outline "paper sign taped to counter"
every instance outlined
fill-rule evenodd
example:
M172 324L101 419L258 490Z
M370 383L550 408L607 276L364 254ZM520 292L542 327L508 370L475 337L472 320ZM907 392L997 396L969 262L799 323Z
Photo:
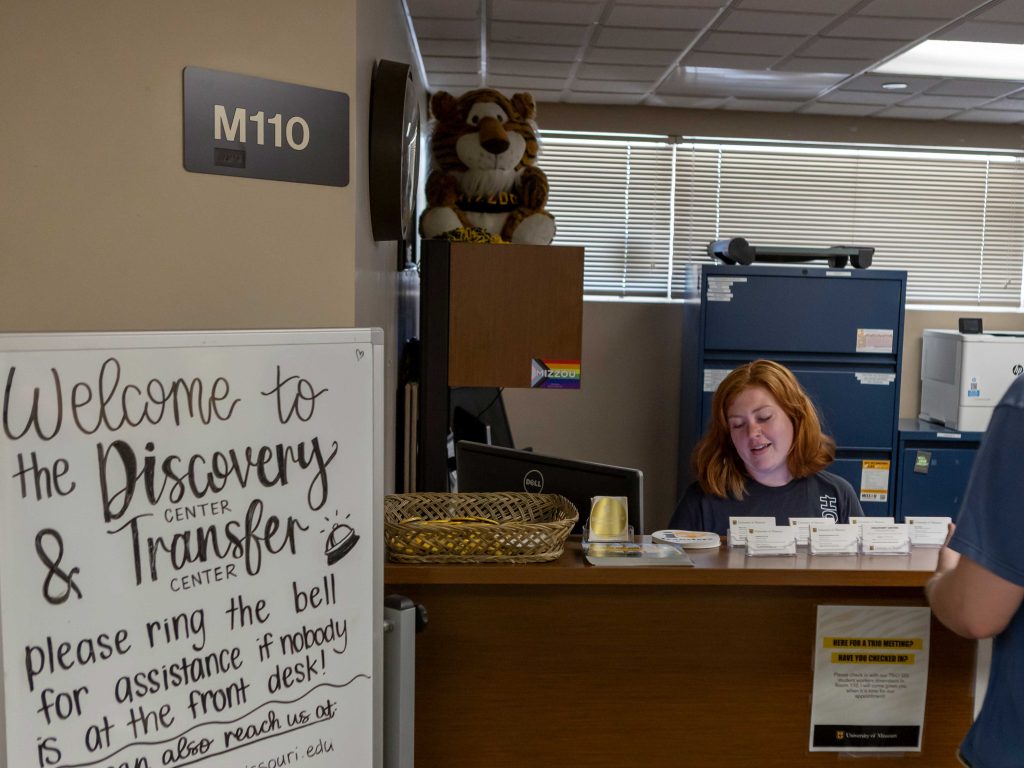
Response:
M823 606L818 606L809 751L856 752L904 752L921 750L930 641L930 609L925 607L879 606Z

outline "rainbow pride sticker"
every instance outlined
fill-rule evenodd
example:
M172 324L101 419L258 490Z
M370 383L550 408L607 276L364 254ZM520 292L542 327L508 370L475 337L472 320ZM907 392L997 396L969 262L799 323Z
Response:
M553 360L534 358L531 365L531 388L545 388L580 389L580 360Z

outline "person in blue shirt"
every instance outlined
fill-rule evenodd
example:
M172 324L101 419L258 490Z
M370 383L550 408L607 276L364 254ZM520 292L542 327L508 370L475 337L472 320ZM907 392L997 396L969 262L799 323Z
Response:
M936 572L926 586L926 594L935 616L956 634L972 639L993 638L989 682L981 709L960 746L961 760L973 768L1019 768L1024 766L1024 611L1020 610L1024 596L1024 445L1024 376L1015 379L994 411L976 457L961 509L939 558Z
M820 420L812 402L789 368L769 360L757 360L731 371L715 390L707 433L694 449L693 464L696 481L687 489L670 522L670 528L726 534L731 516L774 516L779 525L787 525L790 517L821 517L845 524L851 515L864 515L855 491L845 479L824 470L835 458L835 441L822 432Z

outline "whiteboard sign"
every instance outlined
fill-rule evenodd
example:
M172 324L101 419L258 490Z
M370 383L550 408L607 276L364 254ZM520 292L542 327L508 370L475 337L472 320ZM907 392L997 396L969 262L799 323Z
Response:
M4 382L0 459L0 627L2 631L5 756L7 768L248 768L252 766L371 766L379 764L380 642L382 604L381 351L379 331L357 330L0 336L0 374Z

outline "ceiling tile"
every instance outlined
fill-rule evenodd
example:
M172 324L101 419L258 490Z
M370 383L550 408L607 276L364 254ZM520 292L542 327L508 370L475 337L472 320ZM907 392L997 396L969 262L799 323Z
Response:
M417 38L424 39L431 39L478 40L480 32L480 25L478 21L454 21L450 19L419 18L414 21L414 27Z
M480 79L478 75L468 75L452 73L439 73L435 76L433 73L429 78L430 90L434 91L439 90L452 90L460 94L463 90L480 86Z
M842 21L823 34L830 37L862 38L876 40L915 40L930 34L944 26L942 21L919 19L905 19L882 17L855 16Z
M462 57L471 56L480 57L480 48L478 40L453 40L431 39L420 39L419 44L421 55L425 58L429 56L458 56Z
M1017 23L1024 23L1024 3L1019 0L1006 0L989 8L973 17L977 20L982 21Z
M867 116L872 115L880 109L878 106L835 103L813 102L800 110L800 114L808 114L842 116Z
M928 89L929 94L951 95L985 97L992 98L1008 94L1024 87L1024 82L988 80L949 79L941 82Z
M554 0L492 0L491 11L489 16L490 20L533 22L560 24L591 24L598 20L603 4L599 2L561 2Z
M1018 99L1005 99L986 103L982 106L984 110L1009 111L1024 112L1024 100Z
M475 74L479 73L480 67L480 58L434 57L424 57L424 63L428 71L433 73L448 72Z
M566 78L570 76L574 65L568 62L551 62L517 59L500 59L491 57L488 62L488 74L516 75L520 74L539 77L553 77Z
M875 63L875 59L844 59L797 57L793 57L773 66L773 69L780 71L803 72L825 72L849 75L860 72Z
M813 14L779 13L736 10L731 12L715 27L719 30L727 32L739 32L802 35L815 34L834 18L829 14Z
M735 111L770 112L794 112L806 102L802 101L784 101L731 98L723 105L724 109Z
M530 92L537 103L537 108L538 118L542 121L544 103L556 103L561 101L563 91L549 90L541 90L535 89Z
M634 48L641 49L653 48L658 49L673 49L682 50L689 46L696 33L692 31L674 30L640 29L613 27L601 27L594 37L593 44L605 47Z
M883 75L868 73L858 77L851 81L842 85L844 90L882 91L882 83L895 82L905 82L909 89L902 91L903 94L916 93L927 89L941 82L940 78L893 75Z
M904 93L882 91L876 92L860 91L835 90L817 100L821 102L886 106L896 104L905 99L909 96Z
M894 106L885 109L877 114L878 117L907 119L928 120L944 119L949 117L958 112L960 110L947 109L913 108L898 106Z
M721 107L727 100L725 97L706 97L674 96L658 94L653 94L644 101L645 104L653 106L660 106L680 108L689 108L712 109Z
M961 122L998 123L1009 124L1016 123L1024 120L1024 111L1015 113L1011 112L983 110L972 110L955 115L950 119L954 121Z
M534 59L543 61L570 62L575 60L580 50L580 46L539 45L528 43L493 41L488 44L488 52L490 56L505 58Z
M871 58L875 60L881 59L894 53L902 47L902 43L895 41L867 40L861 39L834 38L820 38L812 41L798 52L801 56L847 58Z
M738 6L744 9L795 12L822 13L840 14L846 12L861 0L740 0Z
M474 19L479 18L480 0L406 0L410 15L414 18L421 17L429 17L453 19Z
M605 93L606 92L640 94L646 93L650 88L650 81L644 81L638 82L622 80L589 79L577 77L574 82L574 90Z
M804 41L805 37L768 34L760 35L737 33L725 33L713 32L701 40L698 46L699 50L703 51L723 53L734 53L781 56L791 52Z
M574 89L565 100L569 103L594 104L627 105L636 105L640 104L643 98L643 94L628 94L610 93L588 92Z
M524 90L531 91L535 88L541 90L561 90L567 82L563 79L555 78L522 76L516 75L489 74L487 78L487 85L494 88L520 91Z
M688 55L682 62L685 66L692 67L747 70L766 70L772 67L778 60L778 56L763 56L702 52L698 51Z
M1015 24L968 21L952 26L941 34L936 35L936 39L1015 44L1024 43L1024 24Z
M590 46L584 56L584 60L589 63L602 64L624 64L666 66L674 62L679 55L679 50L654 50L594 47Z
M727 5L730 0L615 0L619 6L668 6L677 7L683 5L691 7L708 8L716 10Z
M583 63L577 73L578 77L589 80L604 79L616 80L641 81L649 84L661 77L665 70L665 67L653 67L603 64L589 64Z
M658 89L658 94L671 95L702 95L706 96L729 95L734 97L755 99L769 97L781 99L811 99L836 82L836 77L805 73L782 73L762 71L745 71L687 67L676 71L667 78Z
M949 19L956 18L971 11L980 5L983 0L874 0L858 11L866 15L901 17L906 18L934 18Z
M532 93L536 90L543 91L560 91L568 86L568 81L555 78L542 78L520 77L516 75L488 75L486 87L496 89L506 93L525 91Z
M608 104L625 103L707 109L733 109L920 119L1016 123L1024 112L1024 81L965 80L876 74L868 71L918 39L945 30L941 37L1024 43L1024 0L624 0L403 0L412 16L429 88L462 91L481 85L481 67L489 84L505 91L527 90L551 101ZM911 87L901 92L881 91L882 82L906 81ZM488 29L480 29L485 8ZM490 59L480 64L482 49Z
M959 110L979 107L987 101L983 99L960 96L942 96L925 94L912 96L903 102L900 106L946 108Z
M698 30L703 28L715 17L717 10L708 8L662 7L615 5L605 22L610 26L627 27L654 27L662 29L677 29Z
M581 45L586 39L588 31L588 26L544 24L532 24L528 23L492 21L490 25L490 39L497 41L522 42L557 45Z

